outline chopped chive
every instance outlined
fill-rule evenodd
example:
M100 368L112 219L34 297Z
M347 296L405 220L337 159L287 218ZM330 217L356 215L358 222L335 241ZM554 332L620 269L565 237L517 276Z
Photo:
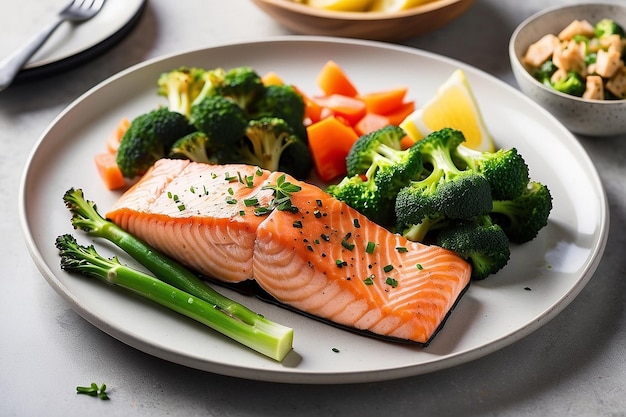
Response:
M386 281L385 281L387 285L392 286L390 287L395 288L398 286L398 282L396 279L389 277L387 277Z
M227 190L230 195L234 195L234 191L232 187L229 187L228 190Z
M212 179L216 179L217 178L217 174L213 173L211 175Z
M190 187L190 192L194 194L195 194L195 187L193 186Z
M316 244L320 244L320 241L317 239L315 239L314 242Z
M394 268L394 266L389 264L390 265L387 265L383 267L383 271L387 273L393 270Z
M330 241L330 236L329 236L325 234L321 234L321 238L325 241L328 241L326 242Z
M333 352L337 353L341 352L340 351L338 348L334 347L332 349Z
M227 196L226 199L226 203L229 204L235 204L237 203L237 199L236 199L231 196Z
M307 249L312 252L314 251L314 249L312 245L307 245Z
M422 265L418 263L416 266L418 270L423 270L423 266Z
M257 198L256 197L252 197L250 198L244 199L244 205L247 207L249 207L257 205L259 203Z
M347 262L343 261L344 260L337 259L335 262L336 266L340 268L347 266Z
M263 175L263 171L261 169L257 167L256 174L257 176L261 176Z
M346 241L347 240L343 240L341 243L344 248L351 251L353 250L355 245Z
M363 282L367 285L372 285L374 284L373 279L376 277L373 274L365 278Z
M181 205L180 203L177 207L179 211L184 211L186 207L185 206L185 205L181 203Z
M244 216L245 215L245 211L244 210L240 210L239 212L240 216Z
M237 177L235 176L231 176L227 171L225 174L225 180L229 182L232 182L237 180Z
M408 249L406 247L398 246L400 247L396 247L397 252L408 252Z
M376 244L373 242L369 241L367 244L366 249L366 253L371 254L375 251Z
M293 225L294 228L302 228L302 222L299 220L295 220L297 221L294 221L292 225Z

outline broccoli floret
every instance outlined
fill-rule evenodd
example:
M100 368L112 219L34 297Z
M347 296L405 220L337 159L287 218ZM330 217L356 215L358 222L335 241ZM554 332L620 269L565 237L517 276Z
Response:
M220 163L220 159L217 151L206 134L202 132L193 132L177 140L170 149L168 156L169 158L180 159L188 159L195 162L209 163L212 164Z
M219 94L229 98L239 105L242 109L248 111L251 105L263 95L265 88L259 75L251 67L244 66L231 69L223 73L223 77L217 88Z
M424 168L419 177L399 192L396 201L395 210L398 231L411 240L423 240L428 232L443 221L451 219L469 219L489 213L492 207L492 198L490 185L485 177L469 169L465 170L459 169L453 160L452 153L465 139L461 131L445 128L432 133L414 145L421 152Z
M281 171L302 178L305 170L307 175L312 165L308 147L295 135L290 127L283 119L274 117L263 118L250 120L247 125L240 151L241 162L260 167L272 171ZM293 148L288 154L288 148Z
M180 67L173 70L161 74L157 81L158 88L157 93L162 96L168 98L168 108L172 111L180 113L188 117L192 103L204 88L206 71L202 69L194 67Z
M302 140L307 141L306 127L304 125L305 112L306 110L303 98L294 87L290 85L283 84L281 85L273 85L267 86L262 94L249 110L249 116L256 119L264 117L276 117L284 119L291 127L296 135L298 135Z
M244 134L248 121L246 114L235 102L230 99L220 95L211 95L206 97L191 107L190 118L190 122L197 130L206 134L217 147L232 147L239 143Z
M556 80L551 83L552 88L560 92L574 96L581 97L585 91L586 87L586 83L584 79L579 73L573 72L568 72L566 76L558 80Z
M163 107L139 116L132 120L130 125L122 138L117 152L116 161L124 177L133 178L142 175L159 159L167 156L172 145L180 138L194 131L193 127L189 124L187 118L178 112L173 112Z
M471 278L477 280L481 280L503 268L508 262L510 258L510 251L509 240L500 226L493 223L488 215L478 216L474 221L456 223L439 231L436 241L437 245L455 252L470 263L472 267Z
M507 200L512 199L520 195L527 186L530 179L528 166L523 158L518 152L516 148L504 149L500 149L494 152L486 152L474 150L460 144L456 149L454 153L455 158L459 159L469 168L485 176L491 187L492 198L498 200Z
M355 175L350 177L346 176L337 184L330 185L326 190L329 194L353 208L371 220L381 225L388 225L393 224L393 200L383 198L372 178L365 178L360 175Z
M415 145L403 151L401 141L405 134L404 130L394 125L389 125L361 136L353 145L346 158L347 176L363 175L373 179L384 198L393 199L402 187L406 186L410 181L418 176L422 169L422 158L421 154Z
M545 61L541 66L533 71L533 77L539 81L543 84L551 87L551 78L558 68L550 58L549 60Z
M611 35L616 34L623 38L626 37L626 33L623 27L613 20L614 19L606 18L597 22L594 28L594 33L596 37L601 38Z
M549 215L552 209L552 196L547 186L535 181L531 181L528 186L521 195L511 200L497 200L493 201L493 208L490 215L494 223L500 225L508 237L509 241L513 243L524 243L534 239L537 235L540 229L547 225Z

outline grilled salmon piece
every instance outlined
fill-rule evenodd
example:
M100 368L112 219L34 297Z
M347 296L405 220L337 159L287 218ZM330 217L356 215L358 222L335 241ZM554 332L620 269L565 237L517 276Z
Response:
M273 199L274 191L263 187L274 184L285 174L269 172L245 165L227 165L217 166L165 159L159 161L142 179L123 195L107 215L115 223L167 254L205 275L230 283L253 279L276 300L293 308L336 324L379 336L423 344L429 343L469 284L471 271L468 263L451 251L410 241L372 222L352 208L333 198L318 187L287 176L285 180L302 188L291 195L291 203L297 210L274 210L264 215L254 214L259 207L267 207Z

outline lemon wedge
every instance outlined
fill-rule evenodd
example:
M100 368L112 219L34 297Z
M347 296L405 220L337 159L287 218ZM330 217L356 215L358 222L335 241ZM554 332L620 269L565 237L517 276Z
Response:
M395 12L405 10L424 4L434 1L435 0L374 0L369 10L370 11L391 12Z
M338 11L365 11L369 7L373 0L309 0L305 3L312 7L320 9Z
M447 127L459 130L463 133L466 139L465 146L476 150L493 152L495 148L493 140L487 129L479 108L465 74L461 69L457 69L452 74L438 89L435 96L404 119L400 125L406 132L409 137L415 141L419 140L434 131Z

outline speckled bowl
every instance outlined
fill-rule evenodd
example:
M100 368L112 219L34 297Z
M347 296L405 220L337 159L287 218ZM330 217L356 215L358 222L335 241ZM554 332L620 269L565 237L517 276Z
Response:
M626 133L626 100L597 101L584 99L558 92L544 85L532 77L523 65L521 59L529 46L546 34L551 33L556 34L575 19L587 19L591 24L607 17L612 18L626 28L626 3L622 1L618 3L588 3L557 7L544 10L530 17L521 23L512 34L509 45L509 52L512 69L516 80L520 88L523 92L545 108L564 124L568 129L575 133L592 136L606 136L622 134Z

